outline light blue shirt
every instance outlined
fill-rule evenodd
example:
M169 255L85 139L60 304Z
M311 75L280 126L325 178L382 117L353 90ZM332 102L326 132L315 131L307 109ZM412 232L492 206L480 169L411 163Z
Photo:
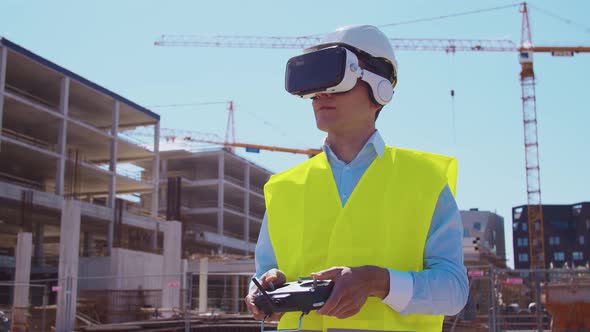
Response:
M440 193L433 215L424 251L424 270L419 272L406 272L389 269L389 294L381 301L403 315L417 313L439 315L454 315L461 311L467 301L469 286L465 267L463 263L463 252L462 247L463 227L458 207L450 190L447 185ZM364 173L375 158L381 158L385 149L385 142L376 130L355 158L348 164L338 159L328 145L324 144L323 149L330 164L343 206ZM269 237L266 214L265 213L255 251L256 275L258 279L264 272L277 267L276 257Z

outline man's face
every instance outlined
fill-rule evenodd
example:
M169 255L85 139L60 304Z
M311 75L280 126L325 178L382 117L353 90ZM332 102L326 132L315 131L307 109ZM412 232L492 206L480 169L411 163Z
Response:
M375 114L379 107L371 102L368 89L368 84L358 80L354 88L347 92L332 94L320 94L315 97L312 103L318 129L329 133L342 135L350 132L355 132L359 130L365 129L369 126L374 126Z

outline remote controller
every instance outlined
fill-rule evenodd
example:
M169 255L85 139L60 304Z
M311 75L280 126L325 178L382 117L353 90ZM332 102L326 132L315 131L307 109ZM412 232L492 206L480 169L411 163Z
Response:
M301 278L297 281L284 283L273 290L267 291L262 288L256 278L251 279L260 291L254 299L254 303L265 315L269 316L276 312L300 312L306 314L313 310L318 310L324 305L331 293L334 283L332 280L312 280L308 278Z

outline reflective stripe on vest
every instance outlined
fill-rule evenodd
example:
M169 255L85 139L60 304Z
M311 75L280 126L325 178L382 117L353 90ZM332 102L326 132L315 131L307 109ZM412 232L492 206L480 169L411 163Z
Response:
M278 268L286 274L288 282L300 276L308 276L312 273L335 266L352 266L372 265L403 271L423 271L423 251L431 220L438 197L444 186L448 184L454 195L458 163L453 158L416 151L387 147L381 158L376 158L361 178L344 207L341 203L331 169L324 152L289 170L272 176L264 188L270 238L276 255ZM319 316L313 311L304 317L303 330L325 330L329 328L341 328L367 330L441 331L443 316L413 314L402 316L377 298L370 296L359 313L349 318L341 320L333 317ZM286 313L280 321L279 329L296 328L299 313Z

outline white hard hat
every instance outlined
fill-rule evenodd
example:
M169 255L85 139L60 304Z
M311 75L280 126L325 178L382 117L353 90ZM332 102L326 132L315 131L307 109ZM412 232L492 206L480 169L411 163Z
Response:
M395 58L394 52L389 40L378 28L370 25L352 25L338 28L337 30L325 36L322 40L320 44L311 47L304 50L304 53L308 53L334 45L348 45L373 57L383 59L388 62L393 66L393 78L392 86L395 86L397 79L398 64Z

